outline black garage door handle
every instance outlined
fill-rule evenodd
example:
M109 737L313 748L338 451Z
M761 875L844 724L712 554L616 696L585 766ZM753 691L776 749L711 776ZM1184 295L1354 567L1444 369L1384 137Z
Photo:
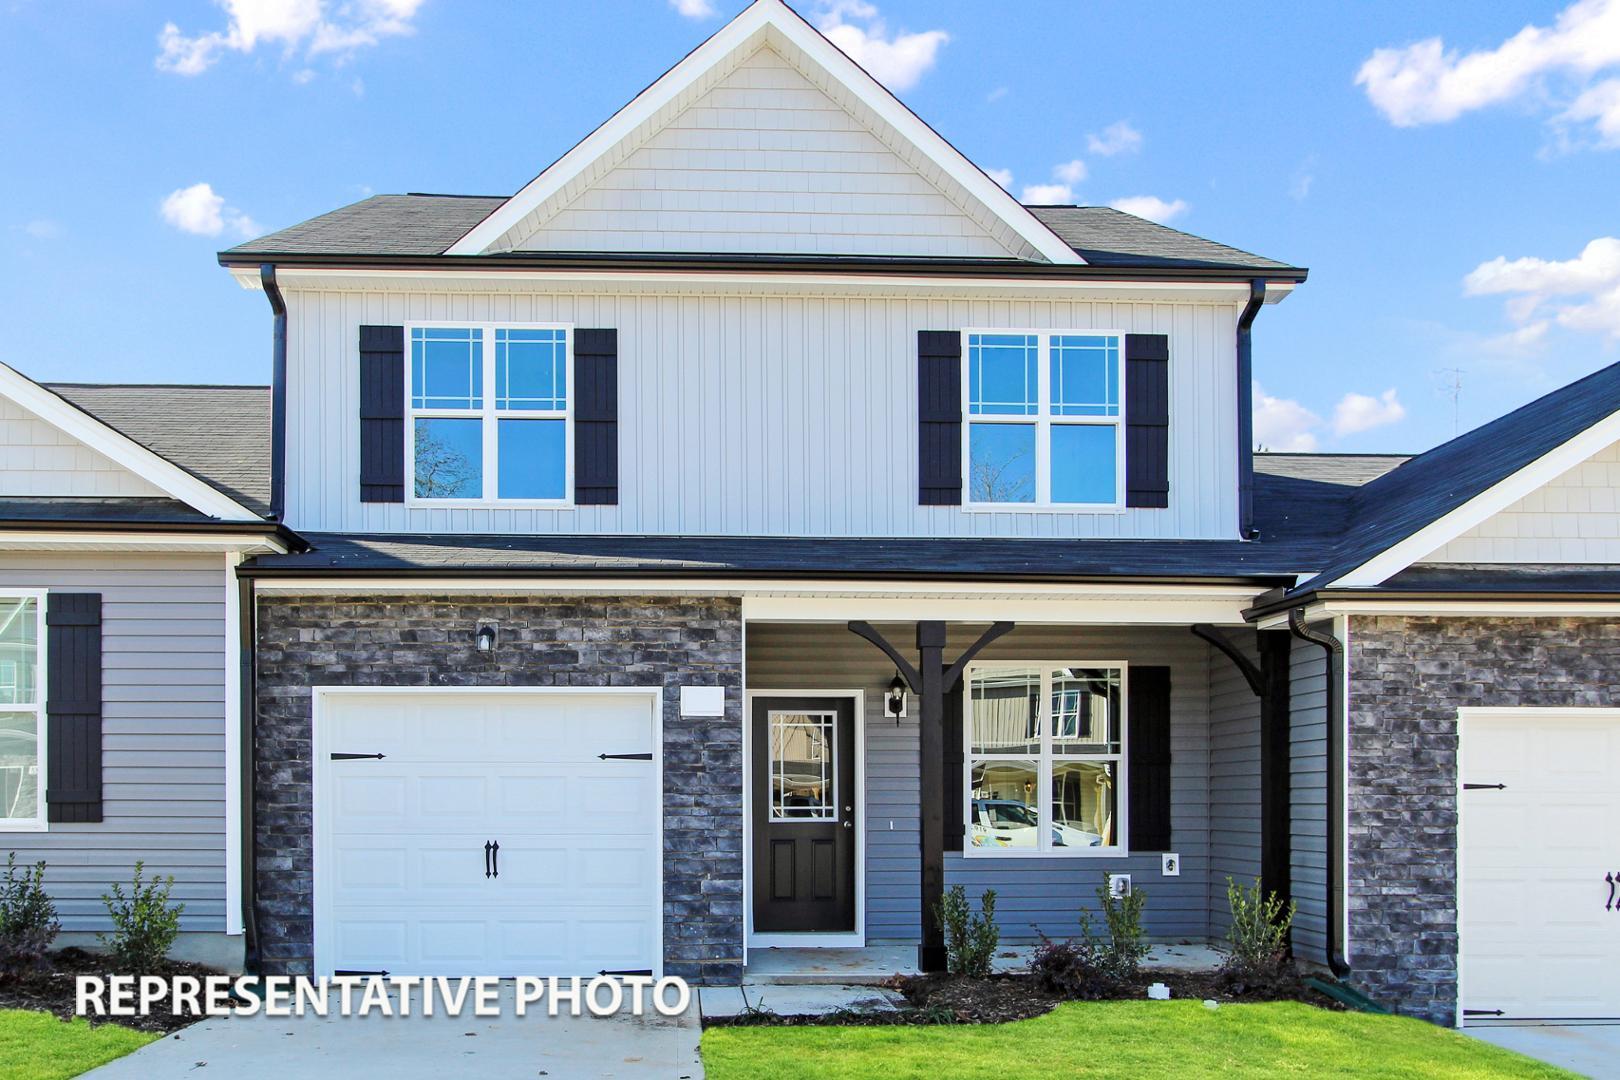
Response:
M498 855L500 846L498 842L493 842L491 850L492 856L493 872L493 876L498 878L499 874L498 861Z

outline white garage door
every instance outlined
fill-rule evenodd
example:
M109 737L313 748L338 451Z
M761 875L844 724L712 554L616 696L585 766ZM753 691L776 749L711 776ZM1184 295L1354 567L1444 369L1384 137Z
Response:
M413 690L406 692L321 694L316 717L315 956L317 971L378 971L416 975L573 975L658 969L661 873L654 698L647 694L551 691L515 692Z
M1521 712L1466 711L1461 721L1461 880L1459 894L1461 942L1461 1003L1464 1023L1517 1018L1620 1018L1620 714L1606 709Z

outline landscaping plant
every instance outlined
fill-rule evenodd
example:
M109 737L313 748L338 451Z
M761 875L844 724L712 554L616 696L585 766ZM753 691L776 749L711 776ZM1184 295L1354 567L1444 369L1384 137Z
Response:
M994 890L986 890L981 897L980 912L976 915L970 911L964 888L958 884L949 889L939 902L936 913L946 937L948 971L954 975L982 978L990 974L993 960L999 941L999 932L994 921L996 894Z
M1241 886L1229 876L1227 880L1227 897L1232 918L1228 935L1229 953L1221 968L1222 981L1240 992L1256 990L1282 990L1296 978L1289 954L1289 933L1298 906L1292 900L1285 904L1275 893L1265 894L1257 877L1252 887Z
M1047 991L1074 998L1091 1000L1112 997L1138 975L1141 961L1148 952L1140 919L1148 894L1139 889L1120 897L1113 896L1105 884L1097 889L1106 931L1100 935L1094 932L1094 922L1090 911L1080 912L1081 937L1056 943L1044 935L1030 963L1030 975Z
M103 894L102 898L114 926L114 933L97 935L122 970L132 974L153 973L160 969L170 948L179 934L180 917L184 909L184 903L170 903L170 896L175 880L173 876L143 880L144 862L136 861L130 893L126 896L120 884L114 882L111 894Z
M1120 981L1132 980L1138 975L1141 962L1150 950L1145 942L1141 919L1147 896L1146 890L1137 889L1120 896L1113 895L1106 882L1097 889L1105 925L1106 934L1100 942L1100 953L1111 976ZM1084 910L1081 914L1082 933L1087 940L1093 939L1091 916Z
M4 880L0 882L0 977L9 978L45 967L46 956L60 929L55 907L42 885L46 866L44 860L18 871L15 853L8 853Z

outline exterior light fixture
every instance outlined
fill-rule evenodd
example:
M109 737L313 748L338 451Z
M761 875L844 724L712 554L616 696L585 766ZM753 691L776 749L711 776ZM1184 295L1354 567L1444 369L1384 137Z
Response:
M886 696L886 712L895 718L898 727L900 718L905 714L905 703L906 685L901 675L897 671L888 688Z
M493 651L496 642L497 632L493 625L485 624L478 627L475 638L477 650L485 654Z

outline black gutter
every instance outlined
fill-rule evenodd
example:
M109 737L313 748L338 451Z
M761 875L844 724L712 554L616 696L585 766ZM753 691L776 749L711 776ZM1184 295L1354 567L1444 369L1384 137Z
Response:
M274 536L295 552L310 551L310 545L304 538L278 522L225 521L206 519L195 522L174 521L170 520L150 522L135 520L95 521L83 519L0 518L0 531L36 531L49 530L92 533L115 533L139 531L163 533L198 533L227 535Z
M1289 267L1267 268L1203 266L1155 267L1055 264L1008 260L972 261L860 256L831 256L821 260L801 257L719 255L711 258L695 258L690 255L557 253L462 256L407 254L232 252L218 253L218 264L227 268L253 266L290 269L420 269L470 271L532 271L537 270L711 272L847 273L853 270L883 274L943 277L982 276L1049 279L1086 279L1252 283L1259 274L1272 281L1299 283L1307 279L1308 269Z
M1463 602L1484 601L1509 603L1519 601L1583 603L1620 601L1620 591L1587 590L1577 591L1491 589L1474 591L1376 588L1372 589L1328 589L1291 594L1285 600L1272 602L1246 609L1242 615L1250 622L1317 602L1346 601L1375 601L1396 604L1404 602Z
M1289 610L1289 630L1295 637L1323 648L1327 663L1325 700L1327 735L1326 785L1328 796L1326 829L1327 839L1325 910L1327 948L1325 960L1333 976L1341 978L1351 973L1351 966L1346 958L1342 914L1346 910L1344 871L1345 847L1345 802L1344 777L1345 763L1344 700L1344 643L1332 634L1312 630L1306 626L1302 607Z
M259 937L256 918L258 849L255 813L256 773L256 613L252 581L239 577L237 583L239 595L239 666L240 700L239 721L240 743L239 749L240 781L238 796L241 800L240 871L246 971L252 975L260 972Z
M1239 537L1246 540L1256 539L1259 535L1253 524L1253 413L1252 326L1265 302L1267 282L1258 278L1250 281L1250 299L1239 317L1236 332L1238 411L1238 449Z
M279 522L284 516L285 502L286 416L287 406L287 309L276 279L276 266L271 261L260 264L261 282L273 314L271 450L269 517Z

